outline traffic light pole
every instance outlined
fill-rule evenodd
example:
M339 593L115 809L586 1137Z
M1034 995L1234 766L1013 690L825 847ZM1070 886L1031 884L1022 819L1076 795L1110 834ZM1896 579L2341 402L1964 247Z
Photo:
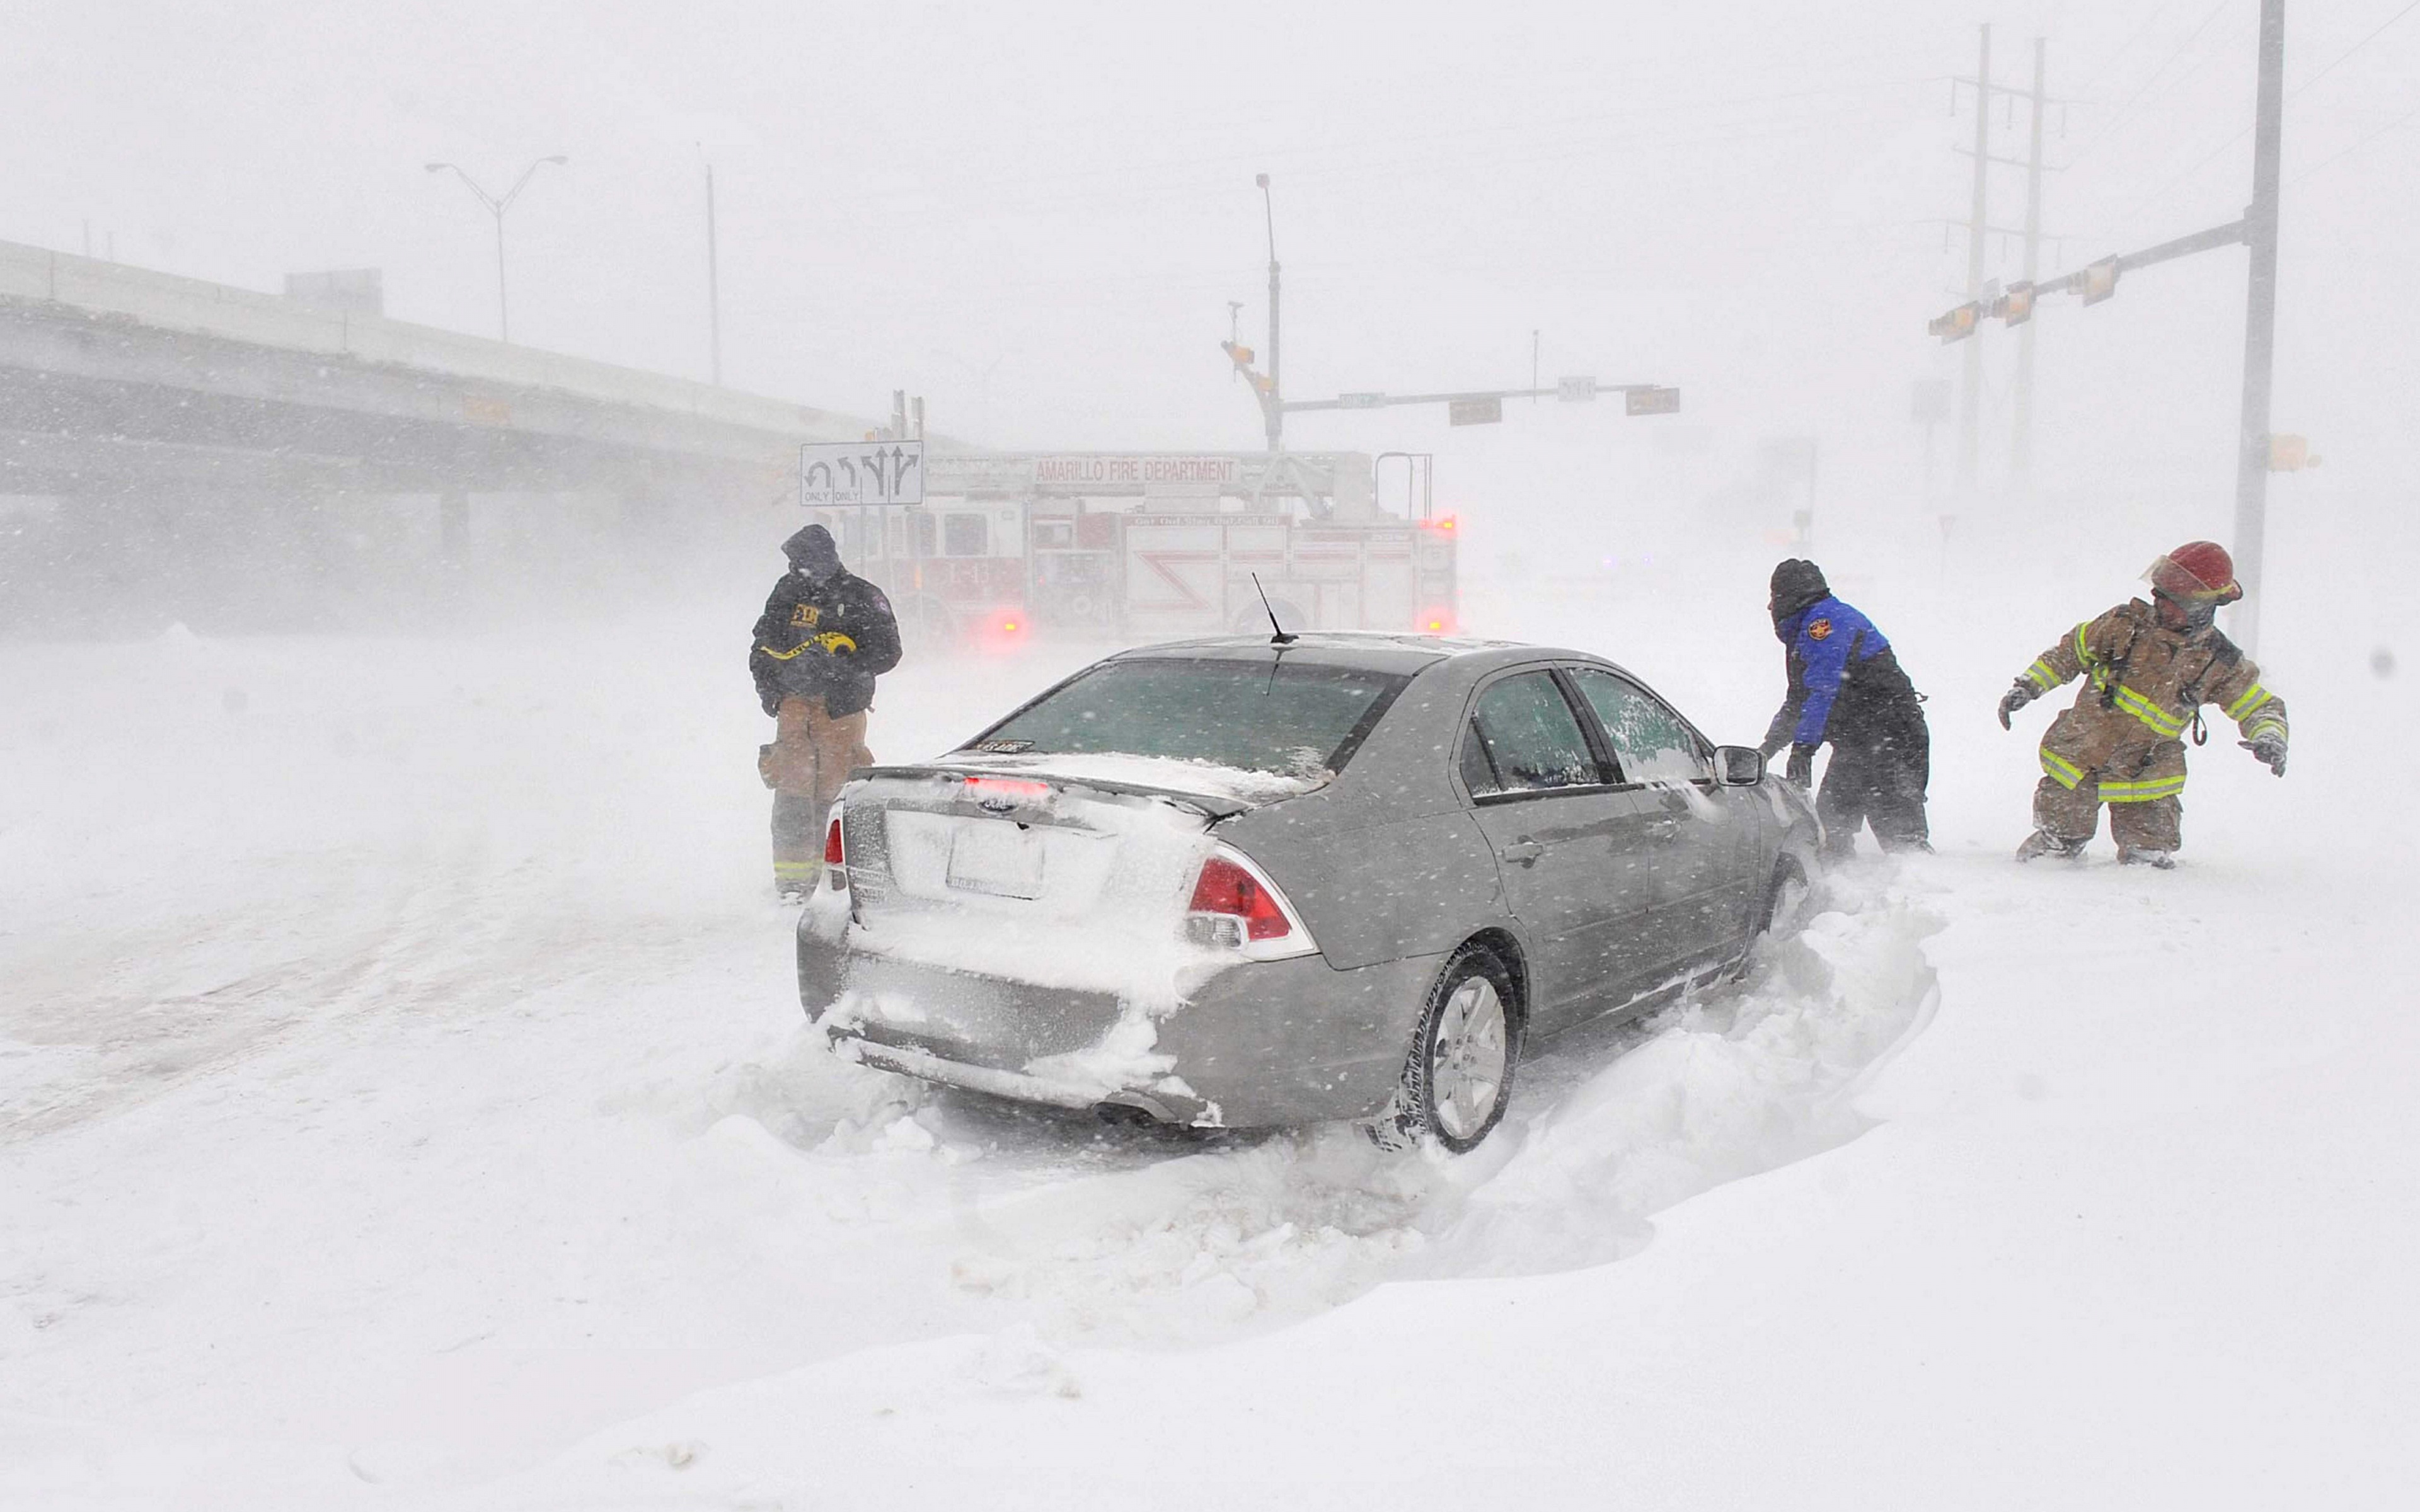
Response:
M2039 295L2072 291L2088 305L2112 297L2122 273L2217 248L2243 244L2250 252L2232 556L2244 594L2231 624L2234 639L2248 652L2257 647L2262 594L2267 475L2272 469L2305 466L2299 444L2290 461L2280 461L2276 440L2271 433L2279 223L2285 0L2261 0L2252 199L2241 219L2134 252L2109 257L2050 281L2019 285L1987 304L1979 295L1927 323L1929 332L1947 342L1971 339L1987 315L2016 323L2029 321ZM1979 353L1970 347L1967 371L1974 373Z
M1280 408L1285 412L1368 409L1411 405L1428 405L1525 398L1568 397L1561 388L1530 387L1412 394L1359 393L1324 399L1280 401ZM1599 384L1588 393L1591 399L1597 393L1621 393L1628 403L1632 394L1640 395L1641 413L1674 412L1679 405L1678 391L1660 384Z
M2277 276L2285 0L2262 0L2254 156L2254 193L2242 224L2250 259L2233 558L2245 595L2233 615L2234 639L2249 653L2256 648L2260 608L2270 438Z

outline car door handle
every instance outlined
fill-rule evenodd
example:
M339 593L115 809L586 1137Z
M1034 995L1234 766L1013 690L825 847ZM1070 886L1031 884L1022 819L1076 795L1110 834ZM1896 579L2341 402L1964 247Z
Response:
M1525 866L1532 865L1544 856L1546 847L1529 837L1523 837L1506 844L1500 849L1499 854L1503 859Z

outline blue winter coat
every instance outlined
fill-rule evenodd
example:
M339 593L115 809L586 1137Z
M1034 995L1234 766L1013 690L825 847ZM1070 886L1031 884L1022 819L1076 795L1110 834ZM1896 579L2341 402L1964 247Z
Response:
M1790 689L1767 733L1764 748L1769 753L1786 744L1809 747L1870 744L1886 738L1911 718L1921 719L1916 692L1897 660L1888 640L1861 611L1828 594L1776 623L1776 633L1786 648Z

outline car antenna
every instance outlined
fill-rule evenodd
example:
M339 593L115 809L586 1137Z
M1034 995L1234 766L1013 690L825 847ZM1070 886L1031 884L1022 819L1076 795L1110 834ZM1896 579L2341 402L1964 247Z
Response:
M1270 643L1279 646L1289 645L1297 640L1297 635L1283 630L1256 572L1249 575L1262 600L1274 632Z

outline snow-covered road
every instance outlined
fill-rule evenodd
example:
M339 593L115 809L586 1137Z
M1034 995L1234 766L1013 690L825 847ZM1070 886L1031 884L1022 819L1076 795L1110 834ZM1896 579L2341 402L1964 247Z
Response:
M2330 729L2412 726L2399 686L2355 663L2297 666L2295 776L2277 784L2222 741L2196 758L2190 865L2173 875L2012 868L2031 747L1990 725L1989 703L2038 634L1932 657L1940 856L1841 874L1805 935L1769 953L1749 981L1628 1030L1579 1032L1528 1069L1508 1128L1469 1161L1385 1157L1343 1130L1217 1140L1000 1108L834 1062L799 1027L784 911L768 901L754 715L723 623L675 616L566 635L0 647L12 717L0 753L0 1498L21 1504L254 1505L467 1499L494 1504L1025 1505L1127 1493L1179 1504L1399 1505L1407 1488L1488 1502L1913 1505L2312 1501L2350 1503L2383 1486L2420 1408L2407 1271L2415 1220L2409 799L2347 810L2363 758ZM1516 624L1629 658L1723 736L1758 729L1773 692L1770 641L1714 647L1615 611L1586 626ZM938 749L1091 650L908 667L885 687L873 743L886 756Z

